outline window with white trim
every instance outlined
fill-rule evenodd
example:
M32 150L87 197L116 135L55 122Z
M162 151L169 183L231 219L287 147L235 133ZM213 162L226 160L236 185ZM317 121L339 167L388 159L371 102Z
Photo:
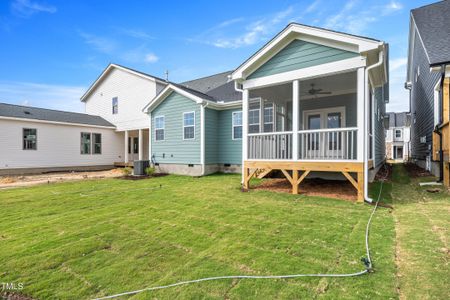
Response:
M260 121L260 103L259 99L255 101L249 103L248 118L248 133L259 133Z
M273 116L274 114L273 103L267 103L265 104L264 105L264 116L263 114L264 122L264 132L273 132L273 127L274 129L273 123L274 125L274 120Z
M163 141L165 137L165 117L163 116L158 116L154 118L155 122L155 140L158 141Z
M232 138L233 140L242 139L242 111L237 111L232 113Z
M184 140L188 140L195 139L195 112L184 112L183 115L183 138Z
M81 146L80 153L83 154L91 154L91 133L81 132L80 143L80 148Z
M118 112L118 97L113 97L112 100L112 114L117 114Z
M37 129L31 128L23 128L23 150L37 150Z
M92 136L93 154L101 154L102 148L102 138L100 133L92 133Z
M401 129L396 129L395 132L395 137L397 138L401 138L402 137L402 133Z

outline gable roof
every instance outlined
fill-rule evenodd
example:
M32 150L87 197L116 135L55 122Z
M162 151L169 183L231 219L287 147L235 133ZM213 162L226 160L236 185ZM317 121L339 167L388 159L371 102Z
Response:
M242 100L242 93L235 90L234 82L229 79L229 75L231 75L233 71L224 72L188 81L182 83L179 85L198 91L211 97L211 100L217 102L226 102L237 101Z
M99 116L91 115L87 114L63 111L40 108L36 107L24 106L10 104L4 103L0 103L0 117L13 118L18 118L22 119L46 121L88 125L107 127L115 128L115 126Z
M429 64L432 66L450 62L450 1L442 1L411 10L411 15L415 23L429 60Z
M390 112L389 115L389 127L401 127L410 126L409 121L409 114L408 112L404 112L396 113Z
M124 71L128 73L133 74L145 79L165 85L168 83L164 80L158 77L139 71L117 64L110 63L94 82L82 96L80 99L81 101L85 101L86 99L96 88L110 72L113 69L118 69Z
M251 72L252 66L261 64L269 59L290 42L294 39L300 36L304 39L307 38L315 37L319 38L322 42L326 40L333 41L338 47L342 47L342 49L359 53L377 49L382 45L384 45L384 42L374 39L365 37L317 27L296 23L290 23L279 33L245 61L232 73L232 80L238 80L245 79Z

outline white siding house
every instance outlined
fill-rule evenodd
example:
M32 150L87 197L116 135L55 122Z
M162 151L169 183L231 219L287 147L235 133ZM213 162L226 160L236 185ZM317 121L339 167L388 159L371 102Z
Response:
M147 103L152 99L165 87L166 83L164 80L115 64L110 64L99 77L91 86L81 98L81 101L85 103L85 111L87 114L98 115L114 125L124 144L122 151L122 159L116 162L121 163L128 164L135 160L149 160L149 125L150 127L149 117L142 110Z

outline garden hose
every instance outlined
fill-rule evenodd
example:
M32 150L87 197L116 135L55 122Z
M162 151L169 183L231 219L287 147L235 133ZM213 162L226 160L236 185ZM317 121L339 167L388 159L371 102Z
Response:
M370 256L369 241L369 231L372 219L377 209L381 196L383 185L383 181L381 181L380 188L377 200L368 220L365 232L365 238L366 256L361 259L367 269L358 272L339 274L302 274L280 275L264 275L260 276L256 275L236 275L222 276L210 277L186 281L182 281L171 284L159 286L150 287L132 291L125 292L113 295L97 298L94 300L111 299L128 295L132 295L147 291L151 291L169 288L172 287L208 281L230 279L289 279L303 277L353 277L371 273L373 269L372 261Z

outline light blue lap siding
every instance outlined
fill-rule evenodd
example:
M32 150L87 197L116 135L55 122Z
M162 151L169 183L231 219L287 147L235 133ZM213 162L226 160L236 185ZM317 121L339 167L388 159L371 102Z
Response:
M359 56L355 53L322 45L299 40L294 40L283 49L254 72L248 76L248 79L257 78L295 70L337 61Z
M200 105L182 95L173 92L160 104L151 112L152 132L152 153L155 157L155 161L158 163L196 164L200 164ZM195 111L195 139L191 140L183 140L183 113ZM165 116L165 136L164 141L155 141L155 123L154 121L157 116Z
M215 164L219 162L219 137L218 133L219 123L219 111L207 108L205 110L205 164Z
M234 109L219 111L218 142L219 140L219 158L218 163L223 164L242 164L242 139L236 140L232 140L232 113L236 111L240 111L243 109L239 108L240 109Z

